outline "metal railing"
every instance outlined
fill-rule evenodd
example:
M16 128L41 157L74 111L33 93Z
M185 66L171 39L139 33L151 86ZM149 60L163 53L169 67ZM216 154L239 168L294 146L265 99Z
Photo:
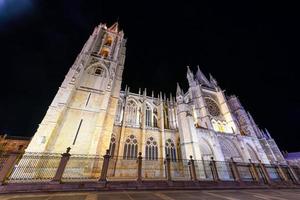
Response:
M18 161L14 166L12 170L11 174L8 178L8 182L40 182L52 180L59 165L60 159L61 159L61 155L60 154L36 153L25 153Z
M12 183L51 182L49 181L64 182L99 181L132 180L159 180L176 181L180 180L187 181L226 181L259 182L267 184L271 182L286 182L299 183L300 172L300 168L295 166L254 163L245 163L230 161L200 160L186 159L178 159L174 163L168 158L159 158L155 160L148 160L142 157L140 153L137 158L125 159L124 157L110 156L108 152L104 157L96 155L70 155L68 150L65 154L48 153L27 153L16 155L5 154L0 156L0 184L5 182Z
M69 160L65 168L64 172L62 176L62 181L91 181L99 179L103 163L103 158L98 156L99 155L72 155Z

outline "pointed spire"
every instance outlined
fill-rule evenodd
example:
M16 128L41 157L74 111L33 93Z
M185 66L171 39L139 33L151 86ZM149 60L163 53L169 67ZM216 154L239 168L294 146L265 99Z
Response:
M164 101L162 99L162 92L160 92L160 99L159 97L160 102Z
M154 97L154 91L152 89L152 100Z
M145 98L147 95L147 89L145 88L144 91L144 93L143 94Z
M196 77L199 82L199 83L209 86L211 86L210 82L208 80L204 74L202 72L199 67L199 64L197 67Z
M266 129L265 128L265 133L266 133L269 139L271 139L272 138L268 130Z
M210 79L210 83L214 86L217 87L218 85L218 84L214 77L210 74L209 75Z
M176 96L178 96L182 95L182 91L178 82L177 83Z
M172 93L170 93L170 100L172 103L173 100Z
M192 71L191 71L189 66L187 66L187 76L191 75L189 76L193 77L193 75Z
M115 22L113 25L108 28L109 31L110 29L110 31L118 33L119 29L119 25L118 22Z
M138 93L140 97L141 94L141 88L139 88Z
M125 85L125 95L129 94L128 93L128 87L129 86Z

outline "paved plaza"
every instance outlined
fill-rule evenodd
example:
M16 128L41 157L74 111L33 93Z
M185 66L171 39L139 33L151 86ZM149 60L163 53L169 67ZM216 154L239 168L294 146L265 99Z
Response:
M0 195L0 200L193 200L197 199L204 200L268 200L300 200L300 189L296 189L260 190L254 189L256 190L190 190L162 191L125 191L103 192L85 192L47 193L25 194L12 194Z

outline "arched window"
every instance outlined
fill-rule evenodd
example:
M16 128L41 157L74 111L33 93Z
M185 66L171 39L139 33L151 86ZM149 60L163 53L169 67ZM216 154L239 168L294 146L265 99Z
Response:
M109 56L109 49L107 48L102 48L102 50L100 52L100 56L106 58Z
M223 155L225 160L230 160L232 157L235 161L239 162L242 162L243 160L241 154L240 155L239 151L233 142L225 138L219 138L219 141Z
M176 147L173 141L174 140L168 139L166 140L165 149L166 155L169 155L170 160L174 162L176 162L177 158L176 153Z
M109 35L108 35L104 44L104 45L109 46L111 46L113 41L113 38Z
M126 121L127 125L138 125L137 118L138 107L137 107L136 103L132 100L131 100L127 102L126 109Z
M111 138L109 149L110 156L113 157L114 157L114 153L116 145L116 136L114 135L112 135Z
M95 70L94 73L94 75L103 77L105 73L105 69L101 67L97 67L93 70Z
M153 127L158 127L157 114L157 110L155 107L153 110Z
M115 122L118 123L120 123L122 120L123 109L123 105L121 100L119 100L118 103L116 114Z
M152 117L152 111L149 105L147 103L146 105L146 116L145 114L146 118L146 123L145 121L146 125L147 126L149 127L152 126L151 117L152 119L151 115Z
M168 109L166 106L164 109L164 127L165 129L169 129L169 120Z
M153 139L155 138L152 137L148 138L148 139L146 143L145 150L146 160L157 160L158 158L158 151L157 142Z
M137 157L138 146L136 137L134 135L130 135L126 140L125 142L123 155L123 159L136 159Z

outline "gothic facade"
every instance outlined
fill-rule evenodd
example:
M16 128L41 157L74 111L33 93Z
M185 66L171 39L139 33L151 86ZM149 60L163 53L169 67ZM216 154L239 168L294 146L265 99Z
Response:
M165 158L168 154L173 162L179 159L187 159L191 156L198 160L210 160L212 156L215 160L224 161L232 158L239 162L260 161L267 163L285 162L283 157L276 144L268 132L260 130L250 115L241 104L236 96L226 96L215 80L211 75L208 80L198 67L195 74L187 67L187 78L190 87L185 93L177 83L176 96L167 97L161 94L157 96L147 93L146 89L133 94L128 87L121 92L122 75L125 61L126 41L124 34L116 23L109 27L104 24L97 26L85 44L81 52L67 74L39 127L25 152L51 152L60 153L65 151L67 147L72 147L71 153L76 154L104 155L108 148L111 156L126 159L135 159L140 151L146 160L156 160L160 158Z

